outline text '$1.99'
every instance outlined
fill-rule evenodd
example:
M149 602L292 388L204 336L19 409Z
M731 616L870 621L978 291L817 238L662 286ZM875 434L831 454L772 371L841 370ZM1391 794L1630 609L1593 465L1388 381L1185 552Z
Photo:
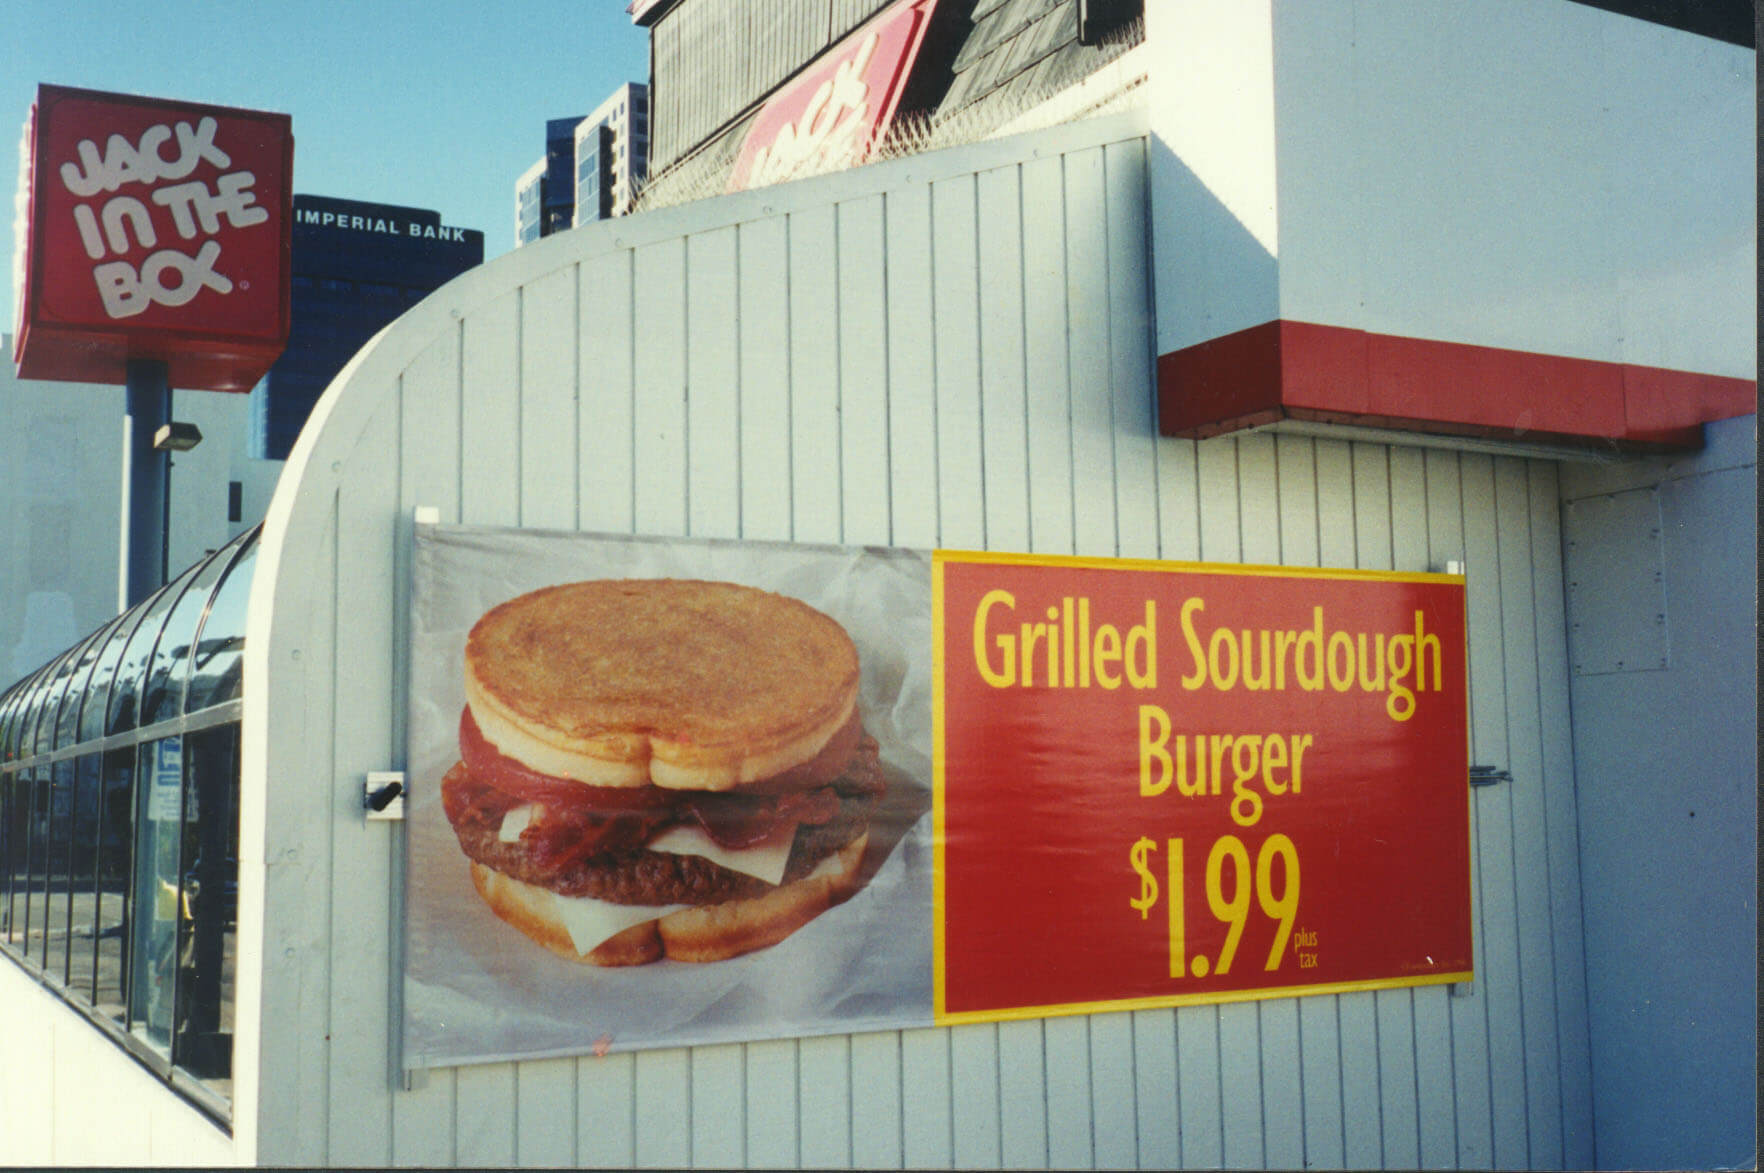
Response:
M1278 921L1263 969L1276 972L1287 953L1298 911L1300 892L1300 869L1297 848L1286 834L1274 833L1262 842L1252 862L1244 841L1233 833L1218 837L1207 852L1204 868L1204 895L1212 916L1227 926L1224 942L1215 961L1202 954L1189 959L1185 872L1185 843L1182 837L1169 837L1163 847L1163 892L1169 937L1169 976L1173 979L1229 975L1250 916L1252 901L1267 918ZM1139 880L1139 895L1130 897L1128 903L1146 920L1161 897L1155 858L1161 847L1154 839L1142 836L1131 847L1128 860Z

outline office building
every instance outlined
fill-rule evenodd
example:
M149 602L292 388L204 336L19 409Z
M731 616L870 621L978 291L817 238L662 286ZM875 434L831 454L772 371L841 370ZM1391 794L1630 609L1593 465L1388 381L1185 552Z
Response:
M443 224L437 211L296 193L292 246L292 322L288 347L253 394L252 456L262 459L285 459L314 404L343 365L372 335L444 283L483 260L483 231Z
M575 187L575 129L584 116L549 119L546 124L546 153L518 179L516 186L516 209L515 242L518 247L572 226L574 219Z
M648 86L629 82L617 88L588 115L546 121L546 153L522 174L516 183L515 236L517 248L567 228L627 213L647 175L649 152Z
M620 87L577 125L574 134L576 167L574 225L625 214L647 174L649 139L648 86L629 82Z

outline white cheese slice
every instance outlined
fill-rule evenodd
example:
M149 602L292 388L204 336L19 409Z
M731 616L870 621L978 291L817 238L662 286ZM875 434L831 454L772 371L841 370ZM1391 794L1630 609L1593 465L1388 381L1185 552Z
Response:
M535 804L527 804L510 810L505 815L499 831L498 838L501 843L507 844L517 842L523 830L535 820L541 808Z
M841 873L845 870L845 863L841 856L841 852L836 851L824 857L811 871L804 879L807 880L826 875Z
M551 892L559 920L567 930L578 953L585 954L612 936L630 927L687 907L679 904L656 906L616 904L588 897L568 897Z
M649 850L677 854L701 856L719 865L757 878L774 885L782 881L795 837L796 823L788 822L781 830L760 844L750 848L732 849L719 846L697 825L684 825L671 828L644 845Z

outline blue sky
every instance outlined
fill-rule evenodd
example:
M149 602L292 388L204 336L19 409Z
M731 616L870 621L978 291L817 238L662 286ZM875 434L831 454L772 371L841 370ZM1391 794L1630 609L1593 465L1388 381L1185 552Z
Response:
M624 0L289 0L7 0L0 49L0 331L13 331L11 204L18 181L17 141L40 82L282 112L293 116L296 192L434 208L447 224L484 230L487 259L513 248L513 190L516 177L543 154L545 119L588 112L619 83L648 80L648 37L625 16Z

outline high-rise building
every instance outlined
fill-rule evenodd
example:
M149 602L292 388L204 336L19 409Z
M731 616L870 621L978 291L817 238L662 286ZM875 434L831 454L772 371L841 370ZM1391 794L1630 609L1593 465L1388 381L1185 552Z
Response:
M631 82L619 87L577 126L574 132L576 170L574 222L575 226L626 213L647 173L649 136L648 86Z
M483 231L444 225L438 212L400 206L296 194L292 244L291 328L288 347L253 394L252 455L259 458L285 459L308 414L330 381L355 352L380 329L445 282L483 261Z
M516 247L570 227L574 220L575 186L575 130L583 115L549 119L546 124L546 153L516 181Z
M586 117L548 119L546 153L517 179L515 191L515 239L517 247L564 229L628 212L647 173L649 150L648 86L629 82L617 88Z
M546 160L541 157L521 175L516 184L515 243L517 247L538 240L545 234L542 230L541 210L545 184Z

